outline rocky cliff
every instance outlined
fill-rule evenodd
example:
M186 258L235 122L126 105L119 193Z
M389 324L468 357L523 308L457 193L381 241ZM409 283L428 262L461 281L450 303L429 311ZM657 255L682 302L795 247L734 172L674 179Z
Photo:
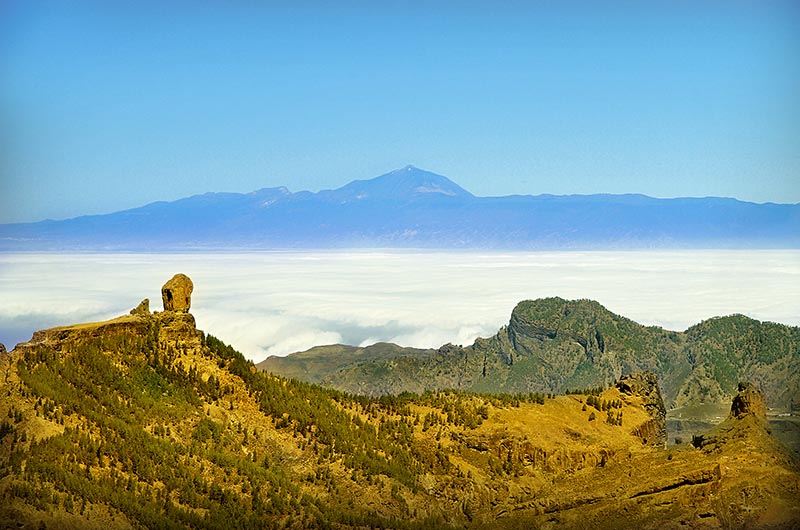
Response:
M740 418L749 415L762 419L766 419L766 413L767 411L765 397L762 391L754 384L747 382L740 382L738 386L738 393L734 398L731 407L731 417L736 418Z
M699 403L728 403L736 393L738 380L751 380L763 387L769 406L788 409L800 403L800 328L758 321L739 315L709 319L682 332L644 326L611 312L595 301L548 298L521 302L514 308L508 325L492 337L478 339L468 347L446 345L436 350L405 351L397 347L392 355L370 356L364 348L352 350L349 360L340 362L335 351L329 351L330 357L316 356L315 360L295 354L282 358L270 357L258 367L277 374L288 374L345 391L373 395L452 388L484 392L554 392L612 385L624 374L640 370L650 370L658 375L665 403L670 408ZM303 370L292 368L302 358Z
M197 330L194 316L187 312L191 303L192 284L190 279L182 274L178 274L164 285L162 292L169 293L164 296L164 311L151 313L149 309L149 300L145 299L127 314L108 321L82 324L52 328L35 332L30 341L15 345L14 353L21 354L45 347L57 352L61 351L66 345L72 346L76 344L89 343L111 336L137 335L146 336L156 334L167 343L188 343L199 345L201 333Z
M624 375L617 384L616 388L625 395L640 398L642 407L649 413L650 420L634 428L633 433L642 439L643 443L658 447L666 447L667 442L666 411L658 384L658 378L655 373L648 371L642 371Z

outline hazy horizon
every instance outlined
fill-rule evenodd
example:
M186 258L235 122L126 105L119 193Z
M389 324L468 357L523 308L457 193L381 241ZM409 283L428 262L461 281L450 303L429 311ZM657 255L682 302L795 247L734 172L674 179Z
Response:
M10 349L37 329L116 317L127 312L147 296L153 310L161 310L160 286L176 272L188 273L196 285L191 308L199 328L226 341L257 362L269 355L281 355L323 344L341 343L363 345L383 341L418 347L437 347L447 342L470 344L477 336L490 336L506 323L514 306L521 300L551 296L595 299L612 311L641 323L680 331L707 318L742 313L753 318L800 326L800 250L724 251L421 252L388 250L366 251L155 254L50 253L0 254L0 294L5 302L0 308L0 340Z

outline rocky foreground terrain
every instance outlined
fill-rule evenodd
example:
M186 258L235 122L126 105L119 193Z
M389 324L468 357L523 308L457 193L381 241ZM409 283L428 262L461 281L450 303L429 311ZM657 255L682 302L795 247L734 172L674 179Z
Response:
M714 429L682 445L666 447L665 409L656 374L645 371L621 374L616 384L571 394L480 394L445 391L377 397L359 396L260 372L237 351L197 329L190 311L193 286L186 276L175 276L162 290L165 311L151 313L147 301L116 320L44 330L0 358L0 528L585 528L797 528L800 524L800 470L797 462L769 433L764 395L755 384L740 384L727 419Z

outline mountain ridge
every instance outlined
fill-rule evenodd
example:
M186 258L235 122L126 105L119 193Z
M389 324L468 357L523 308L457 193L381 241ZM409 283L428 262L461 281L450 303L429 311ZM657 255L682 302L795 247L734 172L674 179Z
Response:
M256 366L261 369L346 391L372 395L432 391L448 388L481 392L558 392L611 384L624 373L633 370L652 370L657 373L664 389L665 400L671 408L702 402L728 402L736 392L738 382L745 379L755 381L765 390L770 406L788 410L800 407L800 327L760 321L738 314L706 319L682 332L666 330L657 326L644 326L612 312L594 300L568 300L553 297L519 302L514 308L508 324L491 337L476 339L472 345L458 346L447 344L437 349L421 350L390 345L382 355L370 355L372 347L323 346L281 357L270 356ZM311 352L320 354L309 358Z
M210 192L168 202L160 201L118 212L67 219L0 225L0 250L95 249L142 250L226 248L230 249L355 248L515 249L748 248L800 248L800 204L751 203L728 198L689 198L659 199L637 194L475 196L445 176L408 166L371 179L354 181L332 190L291 192L285 187L264 188L248 193Z

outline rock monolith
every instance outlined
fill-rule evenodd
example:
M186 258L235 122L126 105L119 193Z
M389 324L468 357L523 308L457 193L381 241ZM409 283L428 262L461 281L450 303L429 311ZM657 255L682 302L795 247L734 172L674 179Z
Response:
M747 415L752 415L761 418L766 418L766 402L763 392L755 385L749 382L740 382L738 385L738 394L734 397L731 408L731 417L740 418Z
M165 283L161 290L164 310L183 313L188 313L191 305L191 296L193 289L193 284L191 280L188 276L179 273L172 277L169 281Z

